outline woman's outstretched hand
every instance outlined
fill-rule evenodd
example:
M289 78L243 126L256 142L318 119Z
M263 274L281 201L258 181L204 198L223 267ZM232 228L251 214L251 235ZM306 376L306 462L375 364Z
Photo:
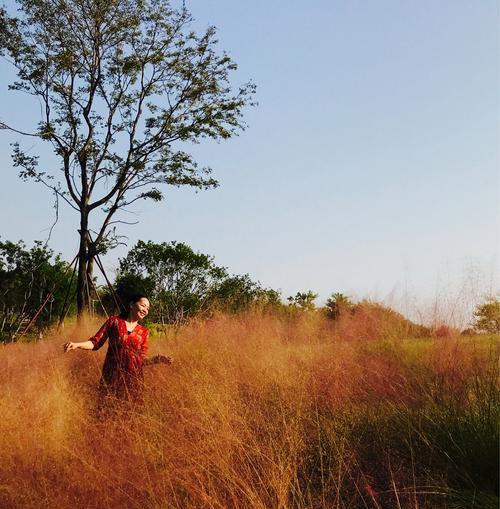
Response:
M89 341L79 342L73 342L69 341L67 342L63 345L65 353L66 352L70 352L68 351L79 349L87 350L91 350L95 347L92 341L88 340Z
M78 349L79 348L77 344L77 343L67 341L63 346L64 346L64 350L66 353L72 350Z

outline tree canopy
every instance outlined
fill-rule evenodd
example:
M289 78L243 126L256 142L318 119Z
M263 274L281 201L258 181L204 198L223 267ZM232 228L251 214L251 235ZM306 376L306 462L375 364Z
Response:
M186 244L180 242L160 243L139 241L120 262L120 266L116 281L117 292L123 302L127 302L133 293L141 292L149 296L153 302L150 318L162 323L178 323L188 318L210 310L221 309L234 312L246 309L255 304L276 305L280 304L280 295L276 290L262 288L258 282L252 281L248 275L229 275L227 269L216 265L213 257L202 253L196 252Z
M116 213L143 199L162 200L161 184L208 189L218 185L209 168L200 166L186 150L186 142L196 143L205 138L220 140L229 138L245 127L242 117L245 106L251 105L255 87L250 81L234 89L228 79L237 66L226 53L217 50L216 30L212 25L199 35L190 28L193 18L184 5L177 9L165 0L16 0L19 10L15 16L0 8L0 53L16 68L18 79L9 88L37 97L42 107L40 121L31 132L22 132L4 118L0 126L24 136L35 137L50 143L59 162L58 168L23 149L20 143L14 145L13 160L23 179L32 179L46 186L79 213L80 241L78 283L78 308L85 307L95 256L116 243L113 226L124 221L115 217ZM95 225L89 220L101 212ZM95 232L92 240L89 233L91 226Z
M343 315L348 314L353 312L355 308L354 304L349 297L339 292L336 292L331 295L326 302L327 316L335 320L339 318Z
M476 307L474 314L475 322L474 327L477 331L495 334L496 333L500 333L500 299L492 297Z
M314 301L317 299L318 295L309 289L307 292L297 292L295 296L289 296L288 299L289 305L310 311L316 308Z

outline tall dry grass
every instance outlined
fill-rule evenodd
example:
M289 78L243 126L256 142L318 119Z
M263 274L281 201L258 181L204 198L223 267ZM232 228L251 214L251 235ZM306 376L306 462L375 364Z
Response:
M250 314L201 320L152 340L151 353L168 353L176 359L174 365L147 367L144 408L115 407L113 414L96 412L96 389L104 352L61 352L65 338L81 340L91 335L99 324L95 321L32 344L11 344L0 348L0 507L4 509L126 508L177 509L450 508L485 508L498 506L498 470L497 437L498 398L497 383L498 338L479 337L473 338L399 339L385 325L374 326L375 317L337 327L316 313Z

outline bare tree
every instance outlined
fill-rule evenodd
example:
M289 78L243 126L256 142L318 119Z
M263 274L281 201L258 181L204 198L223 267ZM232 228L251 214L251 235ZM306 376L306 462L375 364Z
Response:
M77 301L79 313L87 306L96 255L116 243L113 225L124 222L115 214L141 199L162 200L160 184L208 189L218 185L209 168L201 168L183 146L187 142L196 142L203 138L226 139L243 129L242 110L252 103L255 86L249 81L234 91L229 81L230 74L237 66L226 53L217 51L214 26L199 35L190 29L192 17L185 7L173 8L168 0L18 0L18 17L0 9L0 52L16 68L18 79L9 88L36 96L42 105L42 118L33 132L22 132L8 122L2 122L2 127L26 136L34 136L51 143L60 164L58 169L43 167L38 157L27 154L18 143L14 145L13 160L22 178L34 180L44 185L78 212L80 236ZM89 220L98 217L94 241L89 238Z

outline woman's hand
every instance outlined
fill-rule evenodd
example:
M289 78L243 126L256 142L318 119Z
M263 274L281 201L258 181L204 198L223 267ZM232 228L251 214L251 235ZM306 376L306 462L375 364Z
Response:
M67 342L62 346L64 346L64 350L66 353L72 350L78 349L79 347L78 343L72 342Z
M86 350L90 350L94 349L94 345L92 341L88 340L89 341L79 342L69 342L71 341L66 342L63 346L65 352L68 352L72 350L81 349Z

